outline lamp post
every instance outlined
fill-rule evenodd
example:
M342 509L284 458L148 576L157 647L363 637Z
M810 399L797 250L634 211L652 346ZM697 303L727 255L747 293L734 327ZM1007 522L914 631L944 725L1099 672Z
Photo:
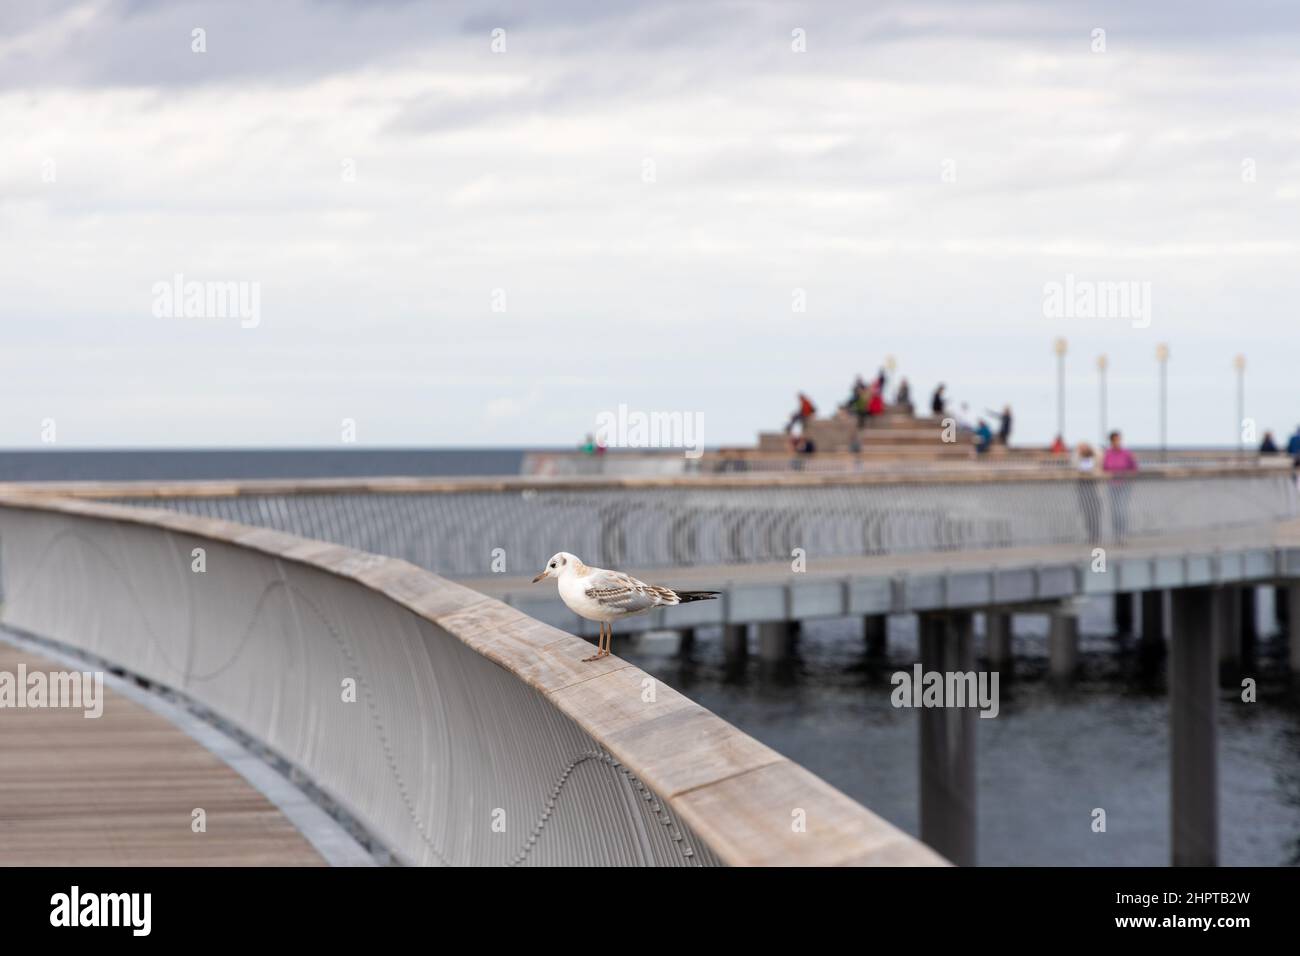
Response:
M1059 337L1055 340L1053 348L1057 358L1058 399L1057 404L1057 410L1058 436L1064 438L1065 422L1064 402L1065 398L1064 375L1064 362L1067 349L1067 342L1065 338Z
M1244 407L1244 375L1246 364L1245 355L1239 354L1234 357L1233 364L1237 374L1237 442L1239 454L1244 453L1244 428L1245 424Z
M1107 400L1107 380L1106 375L1108 363L1106 354L1102 354L1097 357L1097 367L1099 375L1100 438L1102 447L1106 446L1108 433L1107 422L1108 415Z
M1162 462L1166 460L1167 446L1167 363L1169 356L1169 349L1166 343L1159 343L1156 348L1156 356L1159 366L1159 426L1160 458Z

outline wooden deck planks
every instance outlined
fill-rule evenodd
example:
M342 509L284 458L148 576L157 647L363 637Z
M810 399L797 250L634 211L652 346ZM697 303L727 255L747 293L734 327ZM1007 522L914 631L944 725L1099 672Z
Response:
M324 865L324 861L272 803L220 759L163 718L105 686L103 716L87 720L80 709L0 709L0 866L258 865ZM67 667L0 643L0 670L16 674L20 661L31 671L65 671ZM206 810L206 833L191 831L193 809Z

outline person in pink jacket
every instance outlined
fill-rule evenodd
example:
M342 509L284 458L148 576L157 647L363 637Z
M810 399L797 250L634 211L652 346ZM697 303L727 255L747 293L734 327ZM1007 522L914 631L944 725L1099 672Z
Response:
M1134 472L1138 470L1138 464L1132 453L1122 446L1121 435L1120 431L1112 431L1109 435L1110 444L1105 453L1102 464L1103 470L1107 472Z
M1130 526L1130 514L1129 499L1131 490L1130 481L1121 479L1108 481L1112 532L1115 543L1123 543L1128 534ZM1117 478L1126 474L1133 474L1139 469L1134 455L1122 446L1121 433L1113 430L1109 436L1110 445L1105 452L1102 462L1103 472Z

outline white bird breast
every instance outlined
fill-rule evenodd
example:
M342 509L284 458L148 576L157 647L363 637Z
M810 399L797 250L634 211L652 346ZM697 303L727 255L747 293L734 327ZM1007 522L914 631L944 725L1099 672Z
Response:
M574 575L561 575L558 585L560 597L568 608L585 619L600 622L611 622L627 615L622 610L603 606L598 602L587 596L585 592L588 586L583 580Z

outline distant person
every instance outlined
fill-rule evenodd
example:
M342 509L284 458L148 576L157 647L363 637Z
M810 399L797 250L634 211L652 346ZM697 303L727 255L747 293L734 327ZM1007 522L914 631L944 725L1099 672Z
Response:
M788 439L790 451L795 457L790 460L790 468L795 471L804 471L804 465L803 456L812 456L817 448L812 438L804 434L797 436L790 435Z
M998 441L1003 445L1008 445L1012 427L1012 413L1010 405L1006 405L1001 412L990 410L986 410L989 414L997 417L999 421L998 434Z
M882 414L885 408L884 404L882 387L877 384L872 386L868 400L867 413L869 416L874 417Z
M1122 436L1120 431L1112 431L1109 436L1109 446L1103 458L1102 467L1105 472L1110 473L1136 472L1138 468L1137 461L1131 452L1122 446Z
M977 454L983 454L987 452L993 440L993 433L989 425L984 419L980 419L975 430L975 445Z
M937 386L932 396L931 409L933 414L940 417L944 414L946 402L945 391L945 387L942 383ZM1300 428L1297 428L1297 435L1300 436Z
M868 397L868 385L860 373L853 384L850 396L841 407L846 412L852 415L856 418L859 430L864 426L867 415Z
M862 375L858 374L851 386L850 394L848 398L841 406L844 410L851 412L855 410L858 403L859 394L866 388L866 383Z
M597 445L594 436L588 432L585 442L579 447L584 454L591 456L596 454Z
M864 380L857 391L855 398L855 407L854 409L859 430L865 426L869 416L870 394L870 390Z
M1077 484L1077 499L1085 522L1089 543L1099 544L1101 536L1102 510L1099 483L1092 480L1079 480ZM1074 450L1074 466L1081 476L1090 476L1096 472L1096 461L1094 449L1088 443L1080 442Z
M1114 538L1117 543L1123 543L1129 526L1129 497L1131 490L1129 481L1109 481L1111 512L1111 521ZM1131 452L1122 446L1122 434L1118 431L1112 431L1109 436L1109 446L1103 458L1102 465L1103 471L1112 475L1132 474L1138 470L1138 464Z
M882 367L879 370L874 384L878 387L883 396L887 383L887 370Z
M900 406L910 407L911 403L910 394L910 385L905 377L900 380L895 399L895 403Z
M1298 426L1295 432L1289 439L1286 451L1292 458L1295 465L1300 468L1300 426Z
M1266 431L1259 450L1260 454L1276 454L1279 450L1273 437L1271 431Z
M795 424L799 423L801 434L815 414L816 409L811 400L805 393L800 392L797 397L798 405L785 428L786 433L791 433Z
M1051 454L1058 456L1065 454L1068 449L1061 435L1057 434L1054 441L1050 447Z

